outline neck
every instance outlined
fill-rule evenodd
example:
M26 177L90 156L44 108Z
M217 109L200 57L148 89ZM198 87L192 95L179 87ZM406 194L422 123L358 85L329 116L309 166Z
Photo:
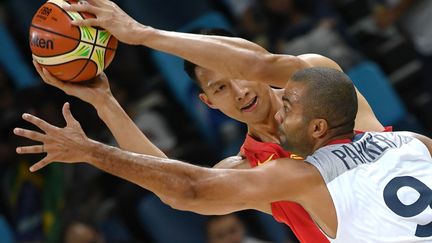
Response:
M323 138L319 140L318 140L310 154L312 154L318 149L326 146L333 141L338 140L347 139L352 140L355 134L354 135L354 131L350 131L352 132L341 134L336 134L329 132L329 134Z
M268 113L264 120L254 123L247 124L248 126L248 134L258 140L264 142L269 142L278 143L280 142L278 133L278 129L279 125L275 119L275 115L282 106L282 102L281 97L283 93L283 90L275 90L271 89L269 92L270 100L270 108Z

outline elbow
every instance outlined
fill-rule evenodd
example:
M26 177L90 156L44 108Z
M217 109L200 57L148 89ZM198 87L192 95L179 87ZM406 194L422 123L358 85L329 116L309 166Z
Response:
M184 201L180 200L177 198L170 196L166 196L164 197L160 197L161 201L165 204L169 206L174 209L178 210L185 211L187 210L186 205Z
M254 75L256 81L271 81L272 77L277 76L273 73L278 70L281 70L277 68L284 68L283 73L291 73L287 71L293 72L297 70L303 69L307 65L303 60L295 56L287 55L281 55L269 53L265 53L256 56L254 64L250 64L249 68L250 72ZM288 75L287 79L291 78Z
M249 72L245 73L250 75L249 80L257 81L261 81L265 79L265 78L269 76L267 74L269 69L269 65L271 65L275 63L277 58L276 55L269 53L261 53L254 55L249 62L243 62L246 66L246 70Z
M164 203L168 205L172 208L177 210L186 211L195 211L195 210L199 205L202 201L198 196L199 195L198 190L199 190L197 186L196 187L196 183L190 182L185 186L174 193L171 193L160 198Z

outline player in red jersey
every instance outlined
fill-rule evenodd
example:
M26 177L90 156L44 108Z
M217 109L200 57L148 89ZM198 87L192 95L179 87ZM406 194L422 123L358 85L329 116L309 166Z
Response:
M277 124L273 117L283 104L281 98L283 90L272 89L269 85L282 88L294 72L304 68L316 66L330 67L340 69L338 65L330 59L317 55L311 54L296 56L272 54L252 43L242 39L217 36L206 36L162 31L138 24L123 12L114 3L107 1L88 1L92 4L74 5L70 9L95 13L99 18L76 24L88 24L101 26L109 30L121 41L131 44L141 44L177 55L198 64L198 68L192 65L190 74L198 80L204 92L200 96L201 100L211 107L220 110L227 115L248 125L248 138L273 145L277 152L268 154L261 150L253 156L247 152L248 146L244 145L240 157L230 157L215 166L221 168L250 168L253 163L263 163L268 160L290 155L278 146L279 140ZM124 149L135 152L148 154L160 157L166 157L163 152L153 146L143 134L135 126L111 95L106 81L95 83L99 87L93 88L61 83L39 70L47 82L61 88L67 93L78 97L94 105L99 115L113 133L120 146ZM284 222L290 226L298 238L303 242L328 242L315 225L305 210L296 204L288 202L278 204L255 205L255 209L271 214L279 221ZM374 115L366 100L358 92L359 104L359 110L356 122L356 129L374 131L380 131L384 129ZM124 27L125 23L131 27L126 32ZM104 75L98 78L104 80ZM109 16L103 15L110 12ZM134 31L134 35L129 34ZM245 80L255 80L255 82Z

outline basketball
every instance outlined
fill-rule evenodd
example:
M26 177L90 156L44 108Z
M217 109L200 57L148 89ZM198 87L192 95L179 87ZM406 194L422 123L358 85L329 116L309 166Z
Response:
M94 18L93 14L73 12L68 12L62 9L63 4L77 3L77 0L50 0L41 6L33 18L30 29L30 36L29 40L33 58L54 76L62 81L78 82L91 79L101 73L112 61L117 47L117 39L108 32L100 28L87 26L80 27L72 25L70 21L78 19Z

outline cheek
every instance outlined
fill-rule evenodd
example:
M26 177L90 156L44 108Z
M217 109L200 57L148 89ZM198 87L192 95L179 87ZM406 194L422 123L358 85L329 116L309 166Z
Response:
M240 120L241 122L242 118L241 120L242 115L240 111L234 107L235 106L228 102L224 102L222 103L217 105L217 109L221 112L228 116L228 117L232 118L236 120Z
M213 98L214 102L218 104L218 106L226 108L229 108L234 106L234 101L228 91L224 91L226 92L219 93L213 96L212 95L212 100Z
M302 136L303 132L304 134L304 129L303 125L301 121L295 117L286 116L280 126L281 133L282 131L286 137L293 137L297 139L298 136Z
M275 117L274 117L278 124L281 125L283 122L283 113L282 115L283 111L281 110L279 110L275 115Z
M282 135L290 136L288 135L291 133L293 132L291 131L293 126L292 125L290 119L284 119L280 124L279 128L280 132L284 133Z
M233 112L236 110L234 105L233 105L231 101L230 103L228 99L223 99L218 103L218 107L221 111L226 112L232 113Z
M229 102L227 102L224 98L219 95L214 95L216 96L212 96L210 100L214 107L221 110L225 110L225 109L229 108Z

